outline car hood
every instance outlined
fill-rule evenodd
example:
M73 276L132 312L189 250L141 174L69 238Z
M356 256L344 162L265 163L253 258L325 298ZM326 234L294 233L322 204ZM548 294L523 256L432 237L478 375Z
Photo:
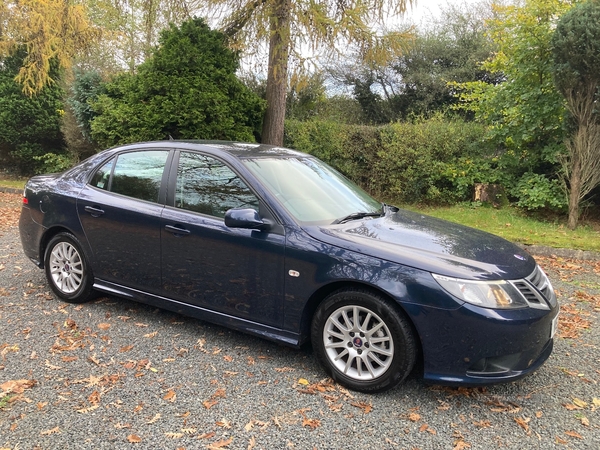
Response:
M519 279L529 275L535 269L535 261L529 254L514 244L492 234L421 214L405 210L399 210L380 218L356 220L344 224L306 227L305 230L314 238L333 245L427 271L451 277L486 280L503 279Z

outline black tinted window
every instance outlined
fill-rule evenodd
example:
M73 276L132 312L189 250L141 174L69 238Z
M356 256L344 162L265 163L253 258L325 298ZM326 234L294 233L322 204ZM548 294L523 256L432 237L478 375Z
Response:
M176 207L218 217L223 217L228 209L241 207L258 209L258 199L241 179L229 168L223 162L208 156L192 153L182 152L180 156L177 180L176 197Z
M109 181L113 165L115 159L113 158L102 166L101 168L96 171L89 184L100 189L109 190Z
M165 165L168 155L168 151L154 150L121 154L117 158L110 185L110 191L116 193L143 200L157 202L163 173Z

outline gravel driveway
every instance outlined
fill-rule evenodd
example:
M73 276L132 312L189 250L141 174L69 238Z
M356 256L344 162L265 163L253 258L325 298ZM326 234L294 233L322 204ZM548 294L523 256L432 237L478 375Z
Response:
M83 306L60 302L50 293L42 272L23 256L16 226L19 197L0 193L0 449L101 449L130 448L185 449L216 448L239 449L480 449L492 447L515 449L600 449L600 333L598 323L600 308L600 262L545 257L538 259L554 283L562 307L554 354L540 370L526 379L505 385L474 389L427 386L414 374L401 386L384 394L370 395L349 392L328 380L309 349L295 350L189 318L117 298L104 297Z

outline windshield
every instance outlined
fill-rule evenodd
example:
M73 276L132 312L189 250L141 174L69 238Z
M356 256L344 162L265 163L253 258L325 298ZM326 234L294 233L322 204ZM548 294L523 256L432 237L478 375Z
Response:
M342 175L321 161L313 158L303 157L295 158L262 158L242 160L248 169L261 181L280 202L292 216L300 222L313 224L330 223L355 213L380 213L382 209L382 204L374 200L364 191Z

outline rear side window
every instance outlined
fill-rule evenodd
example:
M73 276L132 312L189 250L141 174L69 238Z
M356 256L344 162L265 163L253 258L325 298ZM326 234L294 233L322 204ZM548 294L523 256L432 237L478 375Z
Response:
M142 200L153 202L157 202L162 178L169 152L165 150L148 150L121 154L116 158L104 164L93 176L90 185L115 193Z

